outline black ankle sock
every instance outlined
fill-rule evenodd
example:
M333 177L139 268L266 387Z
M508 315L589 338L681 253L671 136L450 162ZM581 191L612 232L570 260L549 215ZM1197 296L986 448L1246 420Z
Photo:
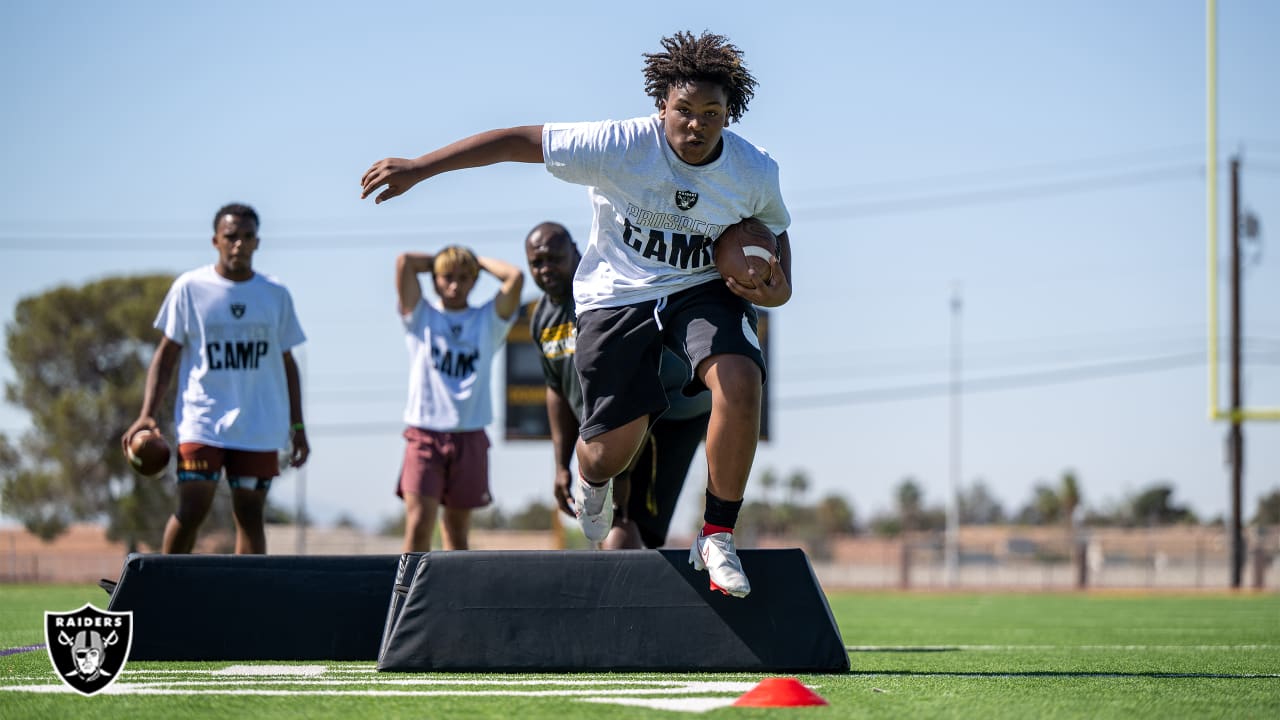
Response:
M731 528L735 527L739 512L743 504L743 500L733 501L724 500L715 496L708 489L706 493L704 521L709 524Z

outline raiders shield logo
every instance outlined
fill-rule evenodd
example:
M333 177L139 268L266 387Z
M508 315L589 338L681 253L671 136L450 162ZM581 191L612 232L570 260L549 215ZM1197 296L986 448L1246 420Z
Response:
M231 306L231 311L234 317L238 319L242 317L246 310L246 306L241 303L233 303Z
M87 696L97 693L112 684L119 676L127 662L131 646L133 613L104 611L87 603L78 610L67 613L45 612L45 643L55 671L63 682L76 691Z
M697 192L685 190L678 190L675 194L675 203L678 209L682 211L687 211L696 205L699 196Z

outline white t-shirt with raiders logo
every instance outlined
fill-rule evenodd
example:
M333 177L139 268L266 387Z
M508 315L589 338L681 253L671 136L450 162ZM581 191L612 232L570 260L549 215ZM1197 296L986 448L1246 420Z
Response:
M176 415L178 443L193 442L218 447L256 451L276 450L288 445L290 424L288 391L282 355L305 340L289 291L275 279L257 272L251 279L237 282L220 276L211 264L182 274L173 282L153 325L181 347Z
M495 298L480 306L455 311L445 310L423 297L411 314L402 316L410 358L408 402L404 413L404 422L408 425L429 430L452 432L483 429L492 421L493 413L490 388L492 367L497 353L505 344L508 332L519 315L514 312L508 320L497 314Z
M573 282L577 313L596 308L616 307L660 298L718 277L711 255L712 243L725 227L750 216L759 219L777 235L788 228L791 219L780 194L778 164L764 151L728 130L722 132L723 149L716 161L695 167L682 161L668 145L658 115L621 121L545 124L543 130L544 163L551 174L563 180L588 186L594 214L590 237Z

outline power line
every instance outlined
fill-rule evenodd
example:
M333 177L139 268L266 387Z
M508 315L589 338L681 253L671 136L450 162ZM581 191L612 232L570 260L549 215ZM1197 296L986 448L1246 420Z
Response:
M966 347L966 356L969 369L992 371L1028 365L1061 364L1071 361L1087 362L1101 352L1114 356L1122 354L1135 355L1181 354L1199 350L1205 342L1203 336L1174 338L1163 341L1123 343L1088 347L1073 343L1063 346L1060 342L1066 338L1019 341L1012 349L1005 342L978 348L971 352ZM826 381L829 376L889 377L943 371L946 361L946 349L936 345L914 349L901 349L892 354L880 353L878 358L868 359L866 351L849 351L819 355L779 357L777 363L791 368L799 364L803 369L804 380ZM1252 360L1263 360L1280 350L1280 338L1248 337L1246 352Z
M1120 376L1158 372L1204 364L1204 353L1188 353L1137 360L1129 360L1053 370L965 380L963 394L1045 386ZM825 392L819 395L805 395L780 398L776 401L777 408L789 410L865 404L923 398L943 395L951 390L948 382L934 382L929 383L843 392Z
M466 244L481 245L522 241L528 230L528 223L506 225L480 225L425 229L371 229L308 231L294 231L265 234L259 252L355 251L372 248L401 248L470 238ZM197 236L189 233L163 232L142 234L108 233L34 233L0 232L0 250L18 250L34 252L76 250L82 252L118 252L130 250L178 254L190 254Z
M1161 168L1099 173L1090 176L1041 180L972 189L959 189L917 194L904 198L797 207L794 214L810 218L859 217L1005 202L1152 184L1172 179L1203 176L1203 165L1192 163ZM264 247L283 252L397 247L430 239L473 237L472 243L503 242L493 235L511 233L512 238L523 238L529 224L513 222L483 225L428 226L409 229L331 229L312 231L288 231L264 235ZM192 236L179 232L157 232L142 234L130 232L89 232L85 233L0 231L0 250L51 251L119 252L123 249L156 249L157 243L170 252L188 252L181 243Z
M1050 370L971 379L966 379L963 394L1032 388L1131 375L1145 374L1204 365L1203 351L1132 360L1123 360ZM951 388L948 381L839 392L825 392L819 395L793 395L776 399L773 406L778 410L798 410L892 402L945 395ZM313 435L369 436L399 433L404 428L400 420L372 421L308 422L308 432ZM1280 365L1280 353L1273 353L1268 365ZM0 429L8 435L15 435L24 428Z
M1121 173L1069 180L1049 181L973 191L959 191L920 195L901 199L834 204L808 208L804 213L807 218L819 219L878 216L965 206L998 203L1145 185L1176 179L1192 178L1203 174L1203 165L1184 165L1169 168Z
M965 381L963 394L1030 388L1130 375L1145 374L1204 365L1203 351L1132 360L1124 360L1044 371L971 379ZM943 395L950 391L949 382L938 382L841 392L825 392L819 395L797 395L778 398L773 402L777 410L796 410L898 401ZM370 434L399 431L403 424L396 422L347 422L313 424L309 423L308 428L318 433L338 433L346 435ZM1276 356L1274 364L1280 365L1280 356Z
M1068 175L1077 175L1083 172L1097 173L1109 168L1131 170L1137 165L1166 164L1189 157L1193 158L1202 157L1204 153L1203 142L1175 146L1084 158L1068 162L1041 162L996 169L969 171L912 179L882 181L828 188L832 192L839 194L864 195L874 193L894 192L894 188L906 188L917 191L930 186L945 186L987 184L997 181L1003 184L1019 184L1031 180L1025 176Z

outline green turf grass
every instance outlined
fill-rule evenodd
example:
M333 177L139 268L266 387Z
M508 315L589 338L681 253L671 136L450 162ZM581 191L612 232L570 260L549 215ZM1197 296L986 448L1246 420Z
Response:
M831 594L830 600L852 659L849 674L799 676L831 704L825 707L768 709L720 708L702 715L588 702L567 692L590 692L602 698L716 697L729 701L766 674L409 674L372 672L373 663L258 663L279 670L298 665L325 668L318 676L231 676L216 674L234 663L130 663L115 687L159 692L155 695L106 693L94 697L25 691L24 687L60 687L43 649L0 658L0 718L142 718L204 717L253 718L551 718L558 720L706 717L775 718L1085 718L1280 717L1280 594L931 594L866 592ZM0 586L0 638L5 648L43 643L43 610L68 611L88 601L105 608L106 594L96 587ZM696 681L739 683L738 687L703 687L682 694L673 684Z

